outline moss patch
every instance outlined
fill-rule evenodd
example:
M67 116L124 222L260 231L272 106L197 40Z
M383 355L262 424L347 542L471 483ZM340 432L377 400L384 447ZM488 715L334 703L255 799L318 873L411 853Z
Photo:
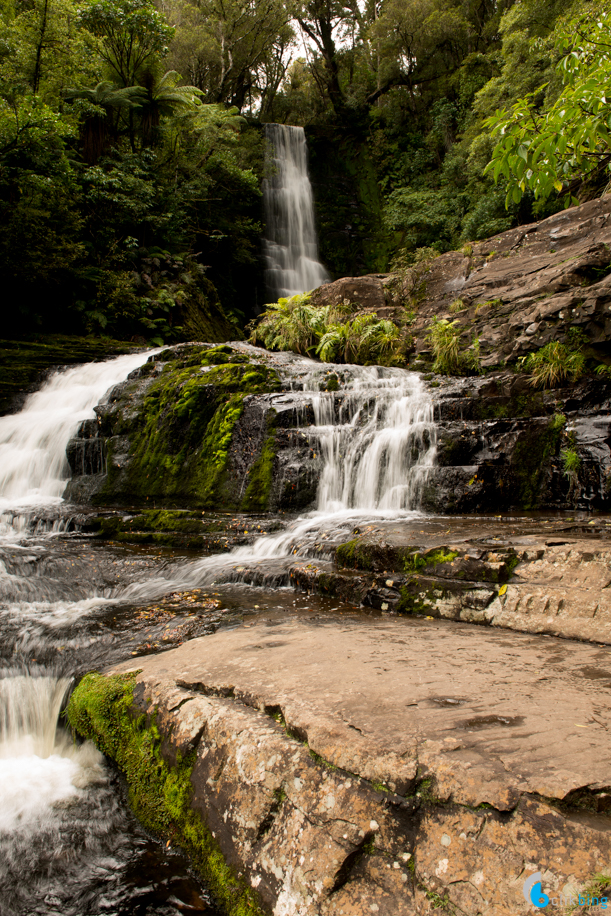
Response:
M153 500L211 508L218 507L237 508L238 495L229 492L226 477L228 457L234 429L244 410L244 398L248 395L277 391L281 386L276 372L264 365L248 361L248 357L225 346L210 348L192 346L170 359L159 376L149 384L135 418L129 390L123 393L121 404L112 417L107 434L128 436L130 443L129 460L123 472L113 468L112 439L109 443L109 471L106 485L94 501L99 504ZM270 445L258 470L265 476L270 460ZM142 380L133 382L133 394L141 390Z
M243 511L264 511L268 509L273 480L273 472L277 453L275 419L276 414L275 410L270 410L267 416L267 428L268 434L260 454L254 463L250 471L248 483L241 506Z
M338 545L336 549L336 561L338 566L349 568L357 568L365 570L369 570L373 568L373 564L372 559L366 545L358 537L348 542Z
M68 721L74 730L93 741L101 751L113 759L126 778L129 789L129 802L136 815L146 828L183 848L211 891L222 904L229 916L263 916L263 912L252 890L234 875L226 863L215 840L190 805L192 793L191 774L194 763L194 755L177 760L176 766L169 767L160 753L161 737L154 723L147 725L145 716L134 719L130 712L135 684L135 674L107 677L97 674L88 674L81 682L72 695L67 712Z
M415 573L428 567L434 567L443 564L452 562L459 554L455 551L450 551L446 552L443 547L423 554L416 552L405 558L404 569L405 573L409 575Z
M402 586L400 590L401 599L397 608L398 613L430 616L433 608L433 598L429 596L426 592L417 592L411 589L418 588L418 583L415 578L406 586Z

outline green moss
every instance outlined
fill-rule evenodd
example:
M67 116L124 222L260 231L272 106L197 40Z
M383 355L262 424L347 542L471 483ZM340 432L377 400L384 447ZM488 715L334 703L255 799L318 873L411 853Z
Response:
M515 504L525 509L535 509L541 502L541 491L546 467L551 458L557 453L561 439L563 428L553 416L549 423L544 427L534 427L527 429L521 433L515 446L512 458L512 470L517 484Z
M509 579L513 573L514 570L520 561L520 557L515 553L505 559L506 572L504 578Z
M112 461L112 448L106 485L96 501L103 504L122 500L132 502L136 500L185 501L194 506L238 508L238 494L229 492L226 483L227 462L235 426L242 414L245 396L279 390L281 386L276 372L264 365L249 362L245 356L226 346L211 348L194 346L186 348L167 363L159 377L150 384L136 420L131 413L125 418L126 428L122 429L120 412L113 428L113 434L128 434L130 441L130 460L124 473L119 474ZM270 462L268 447L265 466Z
M269 502L273 481L273 471L277 453L276 440L275 420L276 412L272 409L267 415L267 426L268 434L266 440L259 456L254 463L250 471L248 481L241 508L246 511L266 511L269 507Z
M249 358L246 354L235 350L226 344L221 345L206 350L201 360L201 365L209 365L233 363L249 363Z
M339 567L356 568L365 570L369 570L373 568L373 562L366 546L358 537L348 542L338 545L335 552L336 562Z
M445 552L444 548L439 548L424 554L414 553L405 558L404 565L404 572L409 575L417 572L427 567L433 567L442 564L451 562L458 556L458 552L454 551L449 551Z
M194 763L193 755L178 760L175 766L169 767L160 753L161 737L154 722L147 725L145 715L135 719L130 713L135 683L135 674L107 676L91 674L84 678L73 693L67 711L67 718L73 729L96 744L101 751L113 759L126 778L129 790L129 802L136 815L146 828L180 846L184 849L212 892L222 904L229 916L262 916L263 912L252 890L232 873L210 832L190 806L192 794L191 775Z
M408 586L401 587L400 591L401 599L397 608L398 613L429 616L432 608L432 598L426 593L414 593Z

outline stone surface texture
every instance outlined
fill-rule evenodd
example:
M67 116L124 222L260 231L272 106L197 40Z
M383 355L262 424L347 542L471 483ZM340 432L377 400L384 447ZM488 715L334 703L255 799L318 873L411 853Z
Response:
M471 346L473 334L479 337L484 366L496 366L517 358L554 340L563 340L570 327L582 328L593 345L608 353L611 330L611 279L610 273L611 225L611 201L604 197L556 214L538 223L521 226L395 274L376 274L360 278L344 278L322 287L314 293L314 299L318 304L335 303L347 298L362 311L377 311L380 317L397 317L406 305L416 312L411 329L414 338L416 356L428 352L426 329L433 315L457 320L463 332L462 341L465 347ZM449 306L458 299L462 300L463 310L450 313Z
M261 619L254 625L219 632L158 656L135 659L112 670L138 670L134 712L155 713L164 755L171 765L179 752L196 751L193 806L213 832L227 860L256 888L265 907L276 916L366 916L423 916L435 912L512 915L533 911L522 895L522 882L534 871L542 871L546 893L573 893L608 866L611 853L611 779L608 695L611 673L608 649L566 640L489 630L439 620L365 619L358 617Z

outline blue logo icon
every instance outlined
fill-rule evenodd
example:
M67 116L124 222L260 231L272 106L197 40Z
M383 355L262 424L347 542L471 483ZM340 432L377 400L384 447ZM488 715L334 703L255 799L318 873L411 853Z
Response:
M531 904L540 909L545 908L549 903L549 896L543 892L541 881L542 877L541 872L535 872L524 881L523 888L523 894L526 902Z

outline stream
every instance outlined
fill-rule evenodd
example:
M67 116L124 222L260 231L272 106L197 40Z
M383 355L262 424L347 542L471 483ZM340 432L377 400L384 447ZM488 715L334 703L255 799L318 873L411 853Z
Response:
M391 368L342 366L342 392L320 391L320 364L304 359L278 360L285 390L271 396L280 402L297 398L304 407L303 434L322 459L315 509L299 516L257 517L218 516L234 527L262 530L251 543L214 555L147 544L104 543L83 533L91 509L70 504L62 498L70 472L65 453L69 439L111 390L152 355L148 351L54 373L26 402L20 413L0 418L0 834L0 916L177 916L184 913L222 914L181 853L148 835L130 812L124 780L90 742L75 743L62 724L62 711L72 687L85 672L170 648L225 627L239 627L301 615L323 619L385 613L356 607L325 597L296 592L291 586L290 569L297 559L331 565L335 547L367 526L382 531L393 526L449 534L449 519L423 516L417 505L436 456L436 431L432 397L418 374ZM542 520L453 518L453 533L478 530L494 541L500 527L534 530Z
M248 625L248 616L300 614L334 615L356 611L327 598L297 594L289 586L287 567L294 557L320 556L321 537L349 537L356 524L377 519L417 518L418 495L436 455L432 401L418 375L394 369L350 366L340 413L333 409L333 395L319 393L317 363L300 365L300 385L315 414L312 442L324 458L316 511L282 523L282 530L224 555L207 556L155 547L99 544L80 533L87 513L61 499L69 474L65 451L69 438L109 390L150 357L150 351L56 372L28 399L20 413L0 418L0 803L0 916L117 914L135 916L173 916L180 913L219 913L179 851L166 848L145 832L129 811L123 780L89 741L77 746L62 725L61 711L74 682L88 670L101 668L130 657L159 651L222 627Z

